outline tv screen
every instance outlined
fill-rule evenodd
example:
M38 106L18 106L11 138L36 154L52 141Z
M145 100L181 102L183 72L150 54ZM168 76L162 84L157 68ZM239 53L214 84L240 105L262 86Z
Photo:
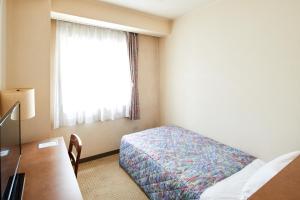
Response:
M1 199L9 199L12 191L12 187L14 184L15 177L17 172L19 161L21 153L20 130L20 104L16 103L0 120L0 136L1 134L0 141L0 152L1 160L0 164L1 172Z

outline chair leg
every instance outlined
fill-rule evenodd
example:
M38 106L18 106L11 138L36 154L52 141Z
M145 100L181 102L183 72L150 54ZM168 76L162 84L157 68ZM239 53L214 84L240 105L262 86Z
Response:
M78 167L78 165L75 165L74 170L76 178L77 177Z

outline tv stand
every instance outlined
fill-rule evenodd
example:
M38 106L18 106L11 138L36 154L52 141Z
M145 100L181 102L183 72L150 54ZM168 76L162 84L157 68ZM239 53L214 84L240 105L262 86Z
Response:
M17 173L15 177L14 184L11 192L10 199L9 196L9 189L13 181L13 176L12 176L9 178L7 186L4 193L3 199L5 199L5 200L9 198L9 200L21 200L22 198L24 185L25 179L25 173Z

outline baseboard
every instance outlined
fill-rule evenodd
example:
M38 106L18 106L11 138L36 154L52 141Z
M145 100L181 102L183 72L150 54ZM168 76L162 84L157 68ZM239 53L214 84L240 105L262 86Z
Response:
M79 163L82 163L94 160L105 157L117 154L119 153L119 149L115 150L99 154L84 158L80 159Z

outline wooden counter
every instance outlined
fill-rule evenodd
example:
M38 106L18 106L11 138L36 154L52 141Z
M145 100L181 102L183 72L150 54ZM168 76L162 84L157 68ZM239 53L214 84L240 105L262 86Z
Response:
M20 173L25 172L25 186L23 196L23 200L49 200L65 200L69 199L76 200L81 200L82 196L70 161L64 141L62 137L54 138L46 141L57 140L58 144L57 146L49 147L41 149L38 148L38 144L45 141L42 141L29 143L22 145L22 154L20 162L19 171Z

